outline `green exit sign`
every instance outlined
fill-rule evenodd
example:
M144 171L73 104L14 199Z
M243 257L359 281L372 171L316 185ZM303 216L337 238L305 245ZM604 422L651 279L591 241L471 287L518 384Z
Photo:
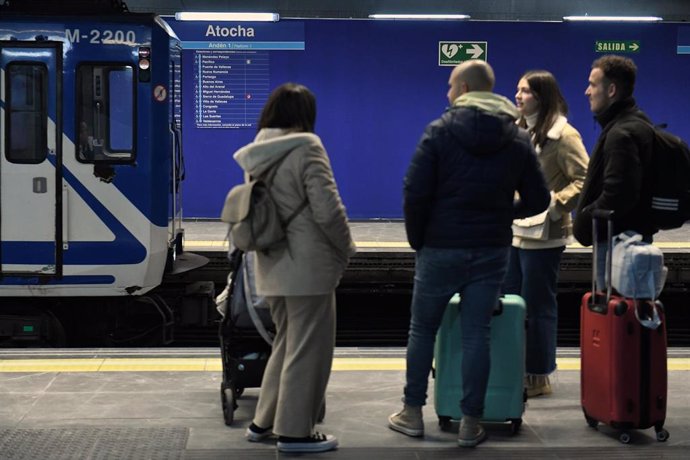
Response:
M607 40L603 41L597 40L595 43L595 52L600 53L638 53L641 47L639 40Z

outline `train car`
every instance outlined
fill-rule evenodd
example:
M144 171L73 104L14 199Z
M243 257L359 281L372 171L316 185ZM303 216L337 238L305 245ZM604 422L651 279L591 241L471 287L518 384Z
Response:
M174 270L174 257L182 251L181 201L180 183L184 175L181 135L180 102L180 43L172 30L158 16L117 11L99 15L48 14L44 11L27 12L7 7L0 18L0 297L126 296L141 295L160 285L166 267Z
M180 320L208 325L207 314L198 319L175 309L179 304L194 312L196 306L185 301L190 289L183 282L176 292L167 285L208 260L183 251L181 183L184 178L180 100L181 76L181 43L167 23L155 14L129 13L123 1L61 1L23 0L0 4L0 344L32 343L65 345L67 337L85 329L115 345L121 337L141 335L141 328L164 331L152 344L171 343L173 327ZM205 305L212 303L213 285L202 288ZM153 326L140 318L153 311ZM131 316L141 327L130 327Z

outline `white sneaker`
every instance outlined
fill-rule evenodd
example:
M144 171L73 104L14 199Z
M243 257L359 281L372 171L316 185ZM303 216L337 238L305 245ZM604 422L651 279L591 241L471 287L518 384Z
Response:
M276 444L278 451L283 452L304 453L329 451L334 449L338 446L338 442L335 436L323 434L316 432L309 437L301 438L296 438L281 436L279 436L277 444Z
M245 430L245 436L249 442L259 442L267 438L272 435L272 427L266 428L261 428L253 423Z

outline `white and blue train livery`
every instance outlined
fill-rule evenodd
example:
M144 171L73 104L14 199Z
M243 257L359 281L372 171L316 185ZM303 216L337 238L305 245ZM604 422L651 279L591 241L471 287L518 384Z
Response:
M183 177L180 108L180 42L165 22L153 14L63 15L30 15L8 11L0 16L0 296L111 296L142 295L160 284L166 267L182 249L180 183Z

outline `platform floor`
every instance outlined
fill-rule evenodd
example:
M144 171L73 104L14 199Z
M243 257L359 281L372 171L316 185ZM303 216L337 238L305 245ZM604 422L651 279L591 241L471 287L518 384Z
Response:
M295 457L275 451L275 438L259 443L247 443L242 434L251 421L259 389L247 389L239 402L233 427L224 426L220 403L221 361L216 349L38 350L0 350L0 459L260 459ZM422 439L406 437L387 428L387 415L399 409L404 379L404 349L338 348L327 394L326 421L316 429L336 435L341 445L337 451L303 456L315 458L366 459L533 458L568 459L641 458L687 458L690 445L690 349L671 349L669 353L669 405L666 425L671 437L665 444L655 441L653 429L635 432L631 445L620 444L616 431L601 425L597 431L586 425L579 403L579 358L577 349L558 349L558 370L554 377L554 395L529 400L520 432L512 436L507 425L487 425L488 440L474 450L456 447L455 434L439 430L432 403L425 407L426 436ZM430 401L433 401L433 381L430 387Z

